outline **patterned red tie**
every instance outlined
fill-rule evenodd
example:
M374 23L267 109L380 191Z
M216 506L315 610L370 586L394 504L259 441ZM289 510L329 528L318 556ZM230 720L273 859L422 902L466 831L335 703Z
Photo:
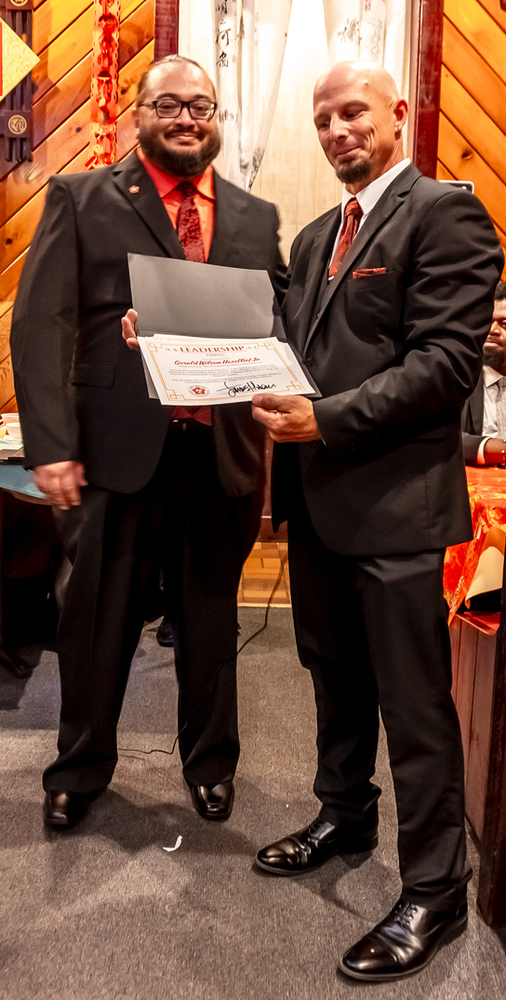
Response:
M344 213L344 222L341 231L336 249L330 266L328 275L329 281L333 279L340 267L344 258L352 243L356 235L363 212L356 198L351 198L346 205Z
M204 246L199 214L194 200L195 186L189 181L183 181L175 188L183 193L183 200L179 209L177 219L177 231L179 239L187 260L202 263L206 262ZM206 406L189 409L179 405L172 412L172 420L192 420L210 426L212 422L211 407Z
M191 261L204 263L206 259L199 214L194 200L195 188L191 181L183 181L175 188L183 193L183 199L177 217L177 231L179 240L187 259Z

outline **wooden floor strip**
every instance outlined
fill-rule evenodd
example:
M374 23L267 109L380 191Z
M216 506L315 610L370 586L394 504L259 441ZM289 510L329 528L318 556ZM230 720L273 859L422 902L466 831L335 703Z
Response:
M244 566L238 593L238 606L264 607L268 605L280 607L291 607L291 599L287 558L287 542L256 542ZM280 582L273 594L273 589L279 576L281 567L283 571Z

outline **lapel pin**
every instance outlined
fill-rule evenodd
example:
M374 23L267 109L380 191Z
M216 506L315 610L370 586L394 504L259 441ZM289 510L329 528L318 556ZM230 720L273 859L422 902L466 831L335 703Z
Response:
M133 194L135 194L139 192L139 186L135 185L133 185L129 188L129 192Z

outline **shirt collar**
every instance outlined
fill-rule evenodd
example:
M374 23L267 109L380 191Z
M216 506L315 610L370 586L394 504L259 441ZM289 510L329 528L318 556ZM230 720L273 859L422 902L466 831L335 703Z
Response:
M503 377L500 372L487 365L483 365L483 383L487 388L497 383L499 379Z
M342 194L342 216L344 219L344 210L348 201L356 197L363 212L363 218L369 214L384 192L392 182L410 163L410 158L406 157L400 163L396 164L365 187L356 196L344 188Z
M214 188L213 170L210 164L204 172L196 177L188 178L181 178L162 170L152 163L145 155L140 147L137 147L137 154L143 165L153 181L157 189L158 193L162 199L168 195L180 184L182 180L190 180L198 192L203 196L211 200L215 201Z

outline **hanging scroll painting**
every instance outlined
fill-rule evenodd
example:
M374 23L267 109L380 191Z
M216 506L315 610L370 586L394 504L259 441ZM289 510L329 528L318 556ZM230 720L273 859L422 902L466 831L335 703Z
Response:
M371 61L381 65L383 60L386 8L385 0L324 0L325 16L330 60L331 64L343 60L352 60Z
M394 78L401 94L407 94L409 89L409 52L411 5L410 0L323 0L330 65L346 59L372 62L385 67Z
M278 94L292 4L292 0L278 0L275 4L270 0L213 0L216 80L220 104L219 118L226 178L246 190L250 190L260 167L273 119Z
M85 168L90 169L111 164L115 162L118 82L120 0L94 0L94 11L90 127L90 155Z

